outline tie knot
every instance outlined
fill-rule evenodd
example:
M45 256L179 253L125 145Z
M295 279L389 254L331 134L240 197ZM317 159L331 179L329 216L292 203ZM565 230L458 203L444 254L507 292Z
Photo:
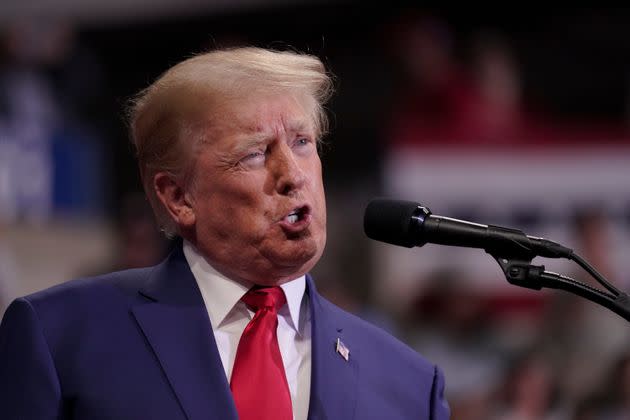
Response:
M242 301L257 311L263 308L273 309L277 312L286 302L286 298L282 289L278 286L274 286L272 287L263 287L261 288L255 287L251 289L242 297Z

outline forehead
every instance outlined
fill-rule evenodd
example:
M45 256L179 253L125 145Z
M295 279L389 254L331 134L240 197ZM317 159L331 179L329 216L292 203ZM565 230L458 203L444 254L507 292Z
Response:
M258 95L247 98L234 99L226 102L222 110L218 114L214 126L223 134L272 134L281 132L314 130L314 105L312 100L305 96L297 96L286 94L273 94L271 95Z

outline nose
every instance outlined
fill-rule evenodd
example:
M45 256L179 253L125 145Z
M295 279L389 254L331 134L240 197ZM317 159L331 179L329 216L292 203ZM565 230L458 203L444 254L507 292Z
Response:
M301 189L306 182L307 178L305 173L298 159L293 153L290 148L287 146L279 149L272 160L274 179L275 177L275 190L282 195L290 195Z

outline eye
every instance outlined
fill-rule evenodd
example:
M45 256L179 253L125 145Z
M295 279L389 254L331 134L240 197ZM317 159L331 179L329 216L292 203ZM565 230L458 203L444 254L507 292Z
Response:
M252 152L246 155L243 159L244 160L254 159L258 157L264 157L265 153L262 151L254 151L256 152Z
M310 146L313 144L313 140L311 138L307 137L298 137L294 140L293 145L293 147L300 148L305 148Z
M301 156L310 156L314 150L313 143L314 145L312 138L308 136L297 136L293 141L291 146L295 154Z
M266 149L260 149L256 150L253 150L244 155L239 162L239 164L249 167L259 166L265 162L266 156Z

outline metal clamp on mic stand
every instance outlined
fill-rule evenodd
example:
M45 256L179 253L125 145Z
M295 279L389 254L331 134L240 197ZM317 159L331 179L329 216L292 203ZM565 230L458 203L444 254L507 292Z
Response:
M544 287L554 289L559 289L567 291L597 303L611 310L630 322L630 298L627 294L620 291L611 284L589 264L576 254L572 253L566 258L576 262L596 280L607 289L610 293L597 289L566 276L546 271L544 265L531 265L531 258L527 259L501 256L495 252L489 252L499 264L507 280L511 284L540 291Z

